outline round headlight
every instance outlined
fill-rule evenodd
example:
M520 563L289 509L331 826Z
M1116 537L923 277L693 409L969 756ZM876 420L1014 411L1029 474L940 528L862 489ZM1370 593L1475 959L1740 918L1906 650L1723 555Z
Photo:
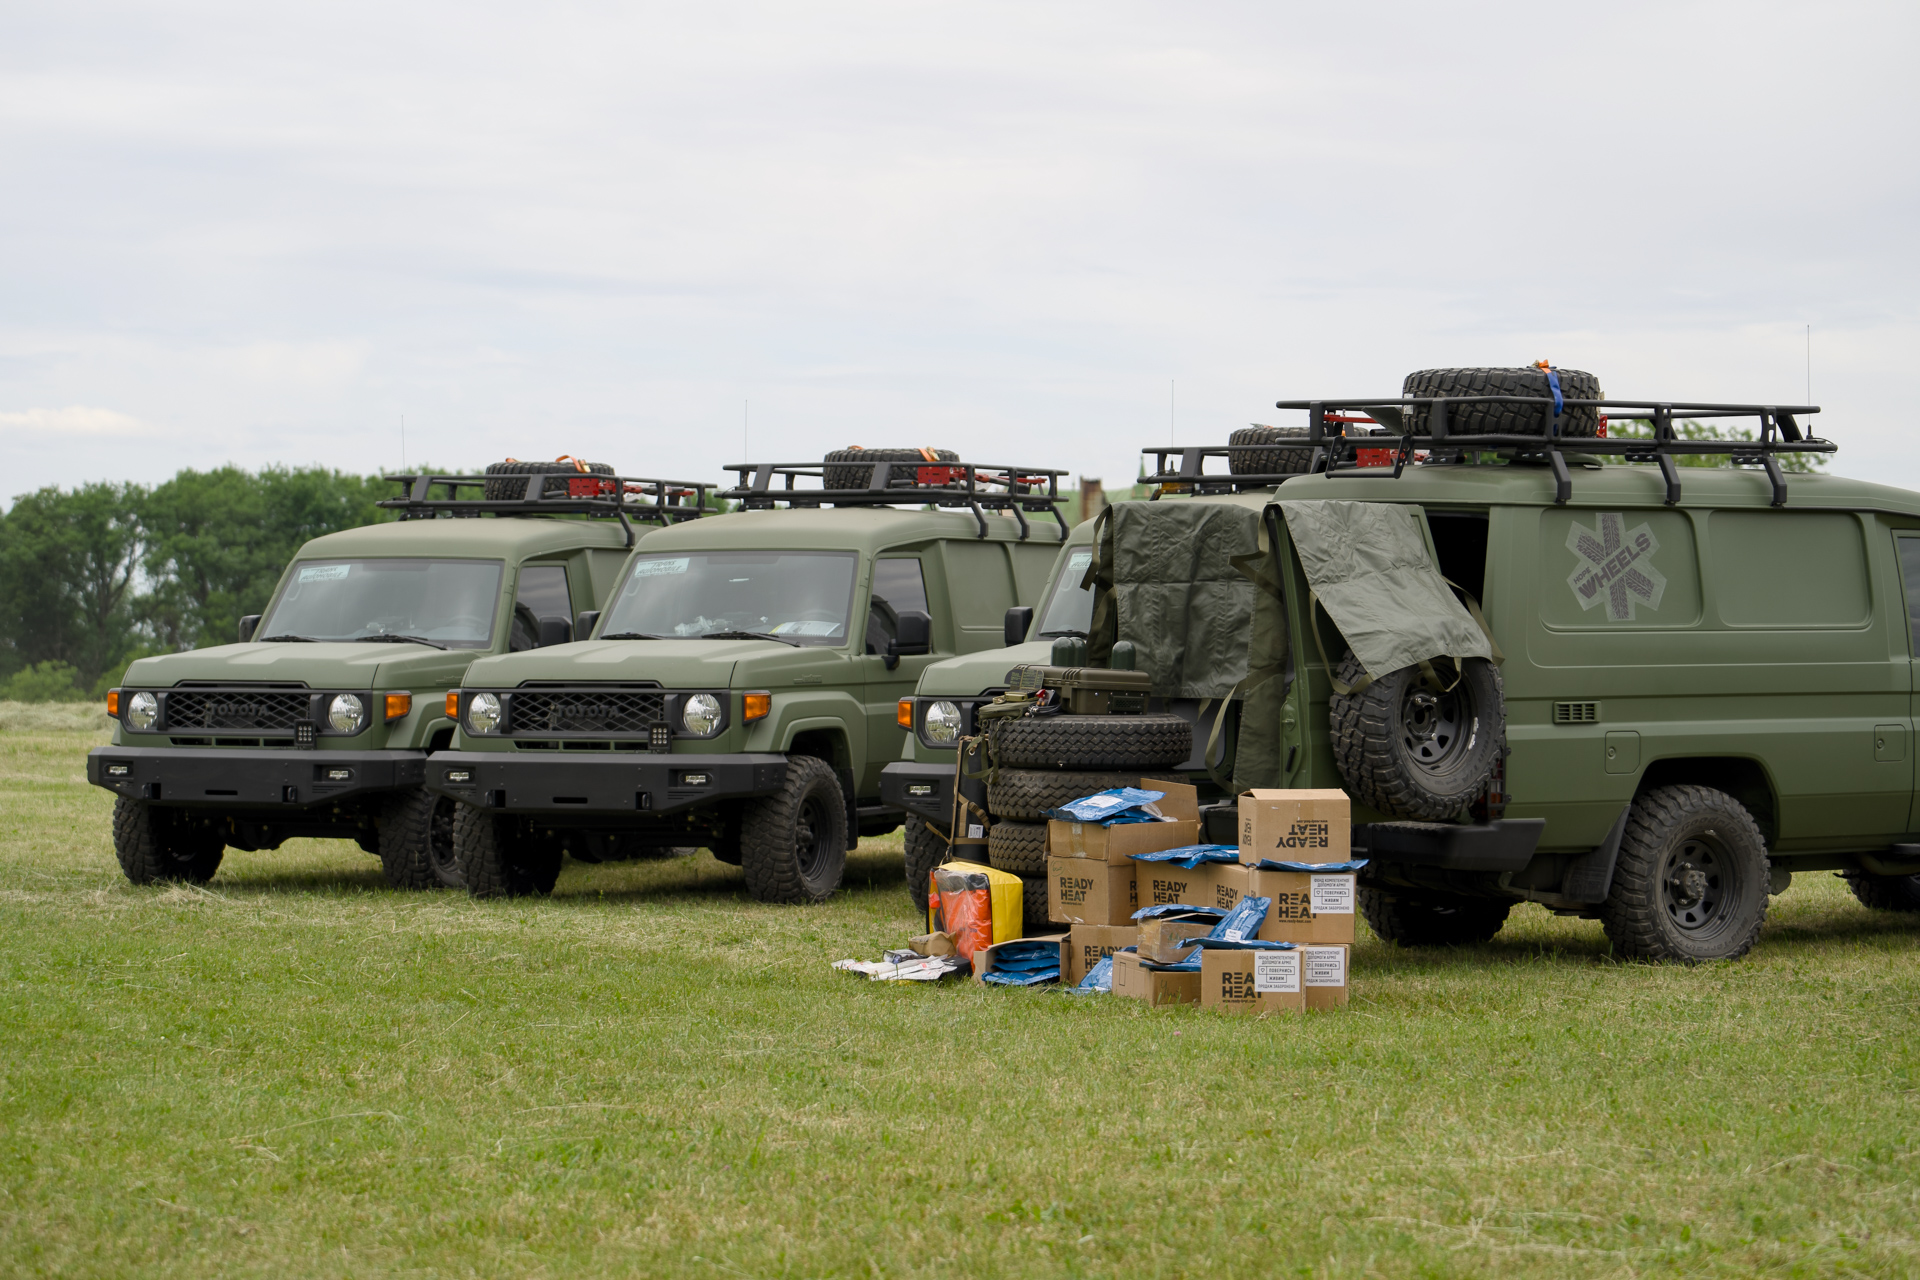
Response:
M329 705L328 722L336 732L346 734L357 733L365 722L365 705L359 697L353 694L339 694L334 697Z
M924 721L926 738L930 741L944 744L955 742L960 735L964 723L960 708L953 702L942 700L934 703L928 710Z
M713 694L697 693L687 698L683 704L682 717L683 727L690 733L701 736L707 735L719 724L721 717L721 704Z
M128 701L125 714L126 721L131 727L142 730L151 728L157 722L157 698L151 692L136 692Z
M469 704L467 719L469 728L475 733L484 734L494 732L501 720L501 706L497 695L482 692L474 695Z

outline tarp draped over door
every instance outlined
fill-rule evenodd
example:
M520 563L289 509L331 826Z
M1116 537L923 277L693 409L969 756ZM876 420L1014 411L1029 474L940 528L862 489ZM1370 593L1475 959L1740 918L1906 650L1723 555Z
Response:
M1373 679L1437 657L1494 659L1490 639L1444 581L1433 560L1420 526L1418 508L1406 505L1329 500L1279 501L1294 549L1312 591Z
M1240 505L1208 502L1128 502L1111 507L1110 525L1101 534L1100 558L1089 578L1103 568L1109 572L1118 636L1136 644L1138 669L1150 672L1155 696L1205 699L1226 697L1245 675L1255 592L1253 584L1231 561L1255 553L1258 539L1259 512Z

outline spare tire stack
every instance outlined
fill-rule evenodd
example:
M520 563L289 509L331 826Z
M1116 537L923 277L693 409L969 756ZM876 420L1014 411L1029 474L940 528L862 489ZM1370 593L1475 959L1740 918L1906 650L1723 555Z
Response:
M895 467L889 473L887 488L914 488L920 484L919 470L925 467L943 468L959 461L959 455L952 450L928 448L892 448L870 449L855 446L832 451L824 456L823 487L830 490L862 490L871 488L874 468L871 464L880 462L917 464L910 467Z
M525 462L511 459L487 465L484 498L490 501L520 500L528 496L528 476L547 476L537 496L599 497L614 495L615 489L609 478L615 475L614 468L608 464L582 462L567 455L552 461Z
M1185 761L1192 751L1192 725L1172 714L1054 715L999 720L991 730L995 771L988 787L987 808L993 820L988 832L988 862L992 867L1021 876L1025 889L1027 933L1044 931L1048 923L1046 825L1048 812L1076 799L1115 787L1138 786L1143 778L1185 781L1168 771Z

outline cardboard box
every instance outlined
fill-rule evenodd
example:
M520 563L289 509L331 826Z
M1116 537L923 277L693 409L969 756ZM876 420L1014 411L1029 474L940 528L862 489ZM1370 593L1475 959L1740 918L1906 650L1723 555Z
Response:
M1069 931L1068 959L1063 969L1063 982L1076 985L1106 956L1136 944L1139 930L1133 925L1110 925L1074 924Z
M1202 957L1200 1006L1230 1013L1302 1012L1309 1006L1303 983L1303 950L1269 950L1207 949Z
M1301 948L1303 981L1306 997L1306 1007L1310 1009L1324 1009L1344 1007L1349 1000L1348 971L1350 948L1345 945L1322 945Z
M1139 905L1179 904L1232 909L1249 890L1248 868L1238 863L1226 862L1205 863L1190 871L1170 863L1134 863L1137 869Z
M1201 996L1201 973L1197 971L1171 972L1150 969L1141 963L1135 954L1115 953L1112 994L1143 1000L1151 1005L1198 1004Z
M1357 898L1357 876L1351 872L1328 873L1272 870L1253 868L1249 870L1249 894L1270 898L1270 907L1257 936L1264 940L1294 942L1304 944L1352 944L1355 938Z
M1049 857L1048 862L1048 917L1057 924L1130 925L1132 915L1138 906L1135 864L1109 865L1088 859Z
M1240 860L1249 866L1265 859L1312 862L1341 862L1351 858L1351 803L1344 791L1304 789L1253 789L1238 796Z
M1060 950L1063 981L1068 957L1068 935L1063 933L1029 938L1013 938L975 952L972 958L973 976L976 981L983 981L985 975L995 968L995 954L1010 943L1023 942L1046 942L1056 944Z
M1142 958L1157 963L1173 963L1184 958L1194 948L1191 939L1205 935L1219 922L1214 918L1199 913L1159 917L1139 921L1136 944Z
M1048 848L1049 856L1086 859L1116 865L1129 863L1132 854L1156 852L1200 843L1200 826L1196 787L1186 784L1143 779L1138 780L1139 788L1166 793L1155 807L1175 821L1120 824L1109 828L1098 824L1049 820Z

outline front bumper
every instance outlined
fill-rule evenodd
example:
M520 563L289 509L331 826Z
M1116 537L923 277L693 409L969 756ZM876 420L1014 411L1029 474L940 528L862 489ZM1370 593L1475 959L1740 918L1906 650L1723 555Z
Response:
M952 820L953 796L957 766L948 764L899 761L885 766L881 775L881 799L884 806L908 812L943 825Z
M284 749L161 748L131 746L103 746L88 752L87 781L128 798L173 805L236 809L295 809L334 804L342 799L421 785L425 778L426 752L402 750L339 751Z
M697 808L719 801L769 795L781 788L788 770L788 757L775 753L705 754L632 753L593 755L553 752L553 758L494 752L436 752L424 782L429 790L471 805L506 812L578 815L666 814Z

